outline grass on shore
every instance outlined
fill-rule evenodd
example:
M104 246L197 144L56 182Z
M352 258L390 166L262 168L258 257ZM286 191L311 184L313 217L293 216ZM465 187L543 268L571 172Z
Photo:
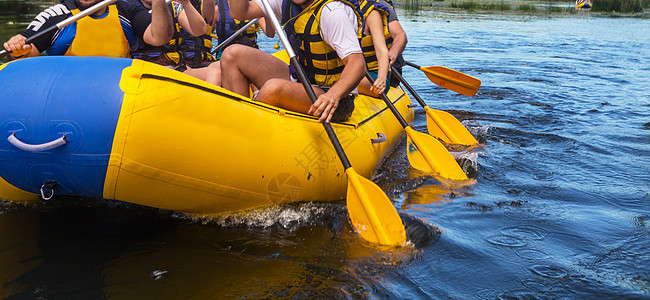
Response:
M592 0L592 10L602 12L612 12L633 13L637 13L644 12L644 7L647 8L650 3L650 1L646 0Z
M535 3L517 2L508 1L490 2L472 0L460 2L453 1L448 3L448 7L470 11L475 11L479 10L484 11L502 11L500 12L510 11L514 12L518 11L522 12L555 13L575 13L576 11L570 3L566 4L566 6L558 6L556 2Z
M573 6L574 0L565 1L551 0L529 1L523 0L490 2L490 0L466 0L462 1L456 0L418 0L399 0L395 2L401 2L407 10L416 11L420 10L425 6L431 6L440 8L444 7L469 11L490 11L534 13L550 13L571 14L579 12ZM617 13L643 13L650 8L650 0L592 0L592 12Z

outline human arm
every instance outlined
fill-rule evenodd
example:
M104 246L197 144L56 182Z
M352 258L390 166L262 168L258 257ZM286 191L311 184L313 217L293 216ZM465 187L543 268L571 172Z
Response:
M53 45L56 36L58 36L61 30L57 25L69 19L73 15L64 4L57 4L39 13L29 24L22 33L12 37L2 45L10 54L9 58L12 59L28 57L39 56L41 52L50 49ZM28 39L32 41L27 43ZM57 28L56 31L52 29Z
M366 72L366 64L358 40L358 24L356 15L350 7L340 2L335 1L327 4L321 13L320 22L321 35L324 41L333 48L344 63L344 68L339 79L326 93L319 96L317 100L310 108L309 113L319 117L319 121L330 121L340 99L344 97L355 90Z
M214 13L211 23L210 21L210 26L214 29L216 24L219 20L219 8L216 4L214 8Z
M173 36L173 25L171 13L167 5L164 0L153 0L152 5L151 22L144 32L143 39L145 43L154 46L161 46L167 44Z
M267 37L272 38L275 36L275 29L269 18L268 18L263 17L258 20L258 23L260 27Z
M41 52L32 44L25 44L26 39L23 35L19 34L14 36L4 43L4 47L10 54L10 60L14 59L30 57L34 56L38 56Z
M249 20L257 18L264 17L265 11L262 4L255 1L243 0L232 0L229 2L230 14L233 19L242 20Z
M203 0L202 12L205 20L206 24L213 24L214 22L215 16L217 15L216 6L214 2L214 0Z
M378 64L378 75L371 89L374 93L379 94L383 93L386 86L386 80L389 68L389 56L384 35L384 25L381 16L378 11L372 10L366 19L366 25L370 32Z
M177 0L183 7L178 17L178 21L182 28L189 32L193 36L201 36L207 32L207 25L204 19L192 4L189 0ZM210 0L205 1L210 2ZM214 12L214 9L211 10Z
M352 92L356 88L366 72L366 64L362 53L354 53L347 56L342 60L345 66L339 79L327 92L319 96L316 102L313 103L308 112L310 114L319 117L319 123L324 121L329 123L341 99Z
M390 62L388 63L391 67L396 60L400 56L405 48L408 41L406 34L398 20L396 20L389 22L389 29L390 33L393 38L393 42L391 47L388 53Z

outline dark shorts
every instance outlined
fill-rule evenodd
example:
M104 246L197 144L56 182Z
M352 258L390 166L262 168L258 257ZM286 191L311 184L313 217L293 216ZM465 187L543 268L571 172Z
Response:
M344 122L350 118L355 108L354 101L356 95L350 94L341 99L338 106L333 115L331 121L336 122Z
M332 116L331 122L344 122L350 118L355 108L354 101L357 95L353 94L349 94L341 99L340 100L336 110ZM328 92L326 91L330 89L326 87L320 87L323 91Z
M376 70L372 70L374 71L368 71L368 72L374 80L376 80L378 76L378 71ZM391 83L391 77L390 73L389 73L386 79L386 86L392 86ZM387 93L389 89L387 87L384 91L384 95L385 94Z
M402 68L405 64L403 57L400 54L393 65L396 68L400 75L402 75ZM395 87L399 86L400 83L398 78L393 75L392 76L392 72L390 72L390 86Z

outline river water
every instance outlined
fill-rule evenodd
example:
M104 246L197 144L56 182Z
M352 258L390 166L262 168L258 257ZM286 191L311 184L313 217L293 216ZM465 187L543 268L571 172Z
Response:
M408 13L400 11L400 18L409 38L405 59L423 66L445 66L482 79L482 87L475 97L466 97L435 86L418 70L405 66L404 76L432 108L448 111L462 121L481 143L480 147L455 155L470 158L463 163L477 183L453 190L410 168L403 150L396 151L374 179L391 198L405 222L414 246L397 249L381 249L368 244L351 231L344 203L275 207L241 215L196 220L177 213L94 199L62 198L31 207L0 203L0 298L18 299L99 298L121 299L298 298L525 299L650 298L650 63L650 19L595 17L587 14L559 17L424 12ZM22 29L38 10L3 13L0 34L3 40ZM426 117L418 108L414 128L426 132ZM271 52L275 40L263 40L262 48Z

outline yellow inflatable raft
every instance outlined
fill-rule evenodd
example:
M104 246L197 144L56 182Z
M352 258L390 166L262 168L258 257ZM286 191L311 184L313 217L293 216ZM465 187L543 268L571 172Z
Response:
M109 199L200 215L213 215L284 203L310 201L337 201L345 198L347 179L342 166L322 126L314 117L281 109L248 99L173 70L139 60L90 57L41 57L20 60L5 64L0 71L0 82L4 82L0 119L1 133L7 135L0 138L0 200L27 202L58 195L76 195ZM356 108L350 121L332 124L352 165L360 175L370 178L403 137L403 129L381 99L359 95L355 101ZM413 114L408 96L400 89L390 89L388 96L408 122L412 122Z

